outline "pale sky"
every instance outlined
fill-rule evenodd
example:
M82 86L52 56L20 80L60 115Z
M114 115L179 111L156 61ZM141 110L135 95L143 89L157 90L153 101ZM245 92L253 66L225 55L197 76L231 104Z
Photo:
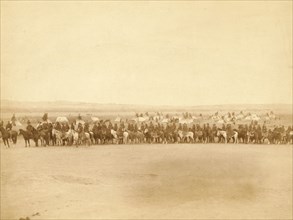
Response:
M48 101L61 100L103 103L171 105L251 104L292 103L292 1L273 1L255 2L249 1L205 2L201 1L189 2L127 2L115 1L111 2L45 1L1 1L1 98L24 101Z

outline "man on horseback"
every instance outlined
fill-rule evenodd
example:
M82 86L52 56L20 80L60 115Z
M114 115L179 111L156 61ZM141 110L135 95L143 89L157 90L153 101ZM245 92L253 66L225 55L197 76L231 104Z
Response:
M225 131L226 131L226 125L224 123L222 126L222 130Z
M42 118L43 121L46 122L47 122L48 118L48 113L45 113Z
M15 131L10 130L12 129L12 125L9 121L7 125L6 124L6 128L5 130L4 125L2 121L1 123L0 130L3 142L5 146L10 147L9 142L10 137L14 144L15 144L17 140L17 132Z
M113 129L113 130L118 131L118 127L117 123L115 123Z
M208 143L212 142L213 137L210 136L212 136L211 133L211 128L208 122L206 126L206 132L205 130L206 136L206 142Z
M37 126L36 124L36 128L38 131L42 130L42 124L39 120Z
M33 132L34 128L31 124L30 120L28 120L27 123L26 131L28 132L30 136L33 136Z
M84 125L84 132L90 133L89 124L86 122Z
M137 132L138 131L138 127L136 123L134 126L134 132Z
M75 130L75 128L74 123L71 123L70 128L71 130Z
M42 124L42 129L45 130L49 128L49 126L48 122L44 121Z
M6 126L6 130L9 131L13 130L12 129L12 122L8 121Z
M152 122L150 122L150 126L149 124L148 128L150 132L154 130L154 126Z
M58 122L57 121L54 127L57 131L61 131L61 124Z
M77 131L80 135L84 130L83 127L81 123L78 123Z
M16 123L16 118L14 113L11 119L12 125L15 126L16 126L15 121Z

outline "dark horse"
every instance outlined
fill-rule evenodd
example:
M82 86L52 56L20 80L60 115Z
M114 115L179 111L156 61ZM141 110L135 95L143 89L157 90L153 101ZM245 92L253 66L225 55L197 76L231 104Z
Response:
M11 130L10 133L10 137L12 140L13 144L16 144L17 142L17 138L18 134L17 131Z
M99 128L99 127L95 125L93 128L92 133L93 131L93 136L94 142L95 144L99 144L99 140L103 139L102 138L101 136L102 136L101 128Z
M101 143L104 144L109 143L113 143L113 135L111 134L111 130L107 128L102 128L101 131Z
M41 141L41 145L47 146L48 144L49 146L50 136L50 131L51 133L50 129L42 126L40 126L37 130L40 136Z
M0 129L1 132L3 141L5 146L10 147L9 142L10 137L11 139L15 145L17 141L17 132L15 131L7 131L2 125Z
M26 131L22 129L20 129L19 132L19 134L23 135L23 137L25 141L25 147L27 147L27 143L28 144L30 148L30 139L34 140L36 148L37 146L38 148L38 141L40 137L40 136L37 130L35 129L31 132Z
M248 134L247 136L248 129L242 125L239 125L238 130L238 140L242 142L243 143L247 144L248 140Z

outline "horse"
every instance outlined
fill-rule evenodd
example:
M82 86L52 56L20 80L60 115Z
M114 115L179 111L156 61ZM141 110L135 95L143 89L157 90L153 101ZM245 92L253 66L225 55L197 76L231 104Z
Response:
M62 137L63 139L63 135L62 132L58 130L53 128L52 130L52 134L53 138L55 141L54 140L53 145L55 144L59 146L61 146L63 142Z
M227 132L223 130L218 129L217 134L217 135L219 138L219 143L221 140L222 137L224 140L225 145L227 142Z
M247 143L256 143L258 138L258 135L257 135L255 130L248 130L247 133Z
M83 132L85 131L78 133L78 141L79 139L80 143L84 143L89 146L91 145L91 138L89 133L87 132Z
M136 143L137 139L136 141L136 136L135 132L127 130L128 134L128 139L129 143Z
M151 143L152 141L152 137L151 133L147 127L144 131L145 138L147 143Z
M63 142L67 142L67 145L71 145L75 143L75 144L79 141L77 140L79 139L75 140L74 136L76 132L72 129L70 129L66 132L65 132L63 137L62 138Z
M123 144L127 144L128 142L128 138L129 134L126 130L124 131L123 132Z
M74 131L76 130L70 129L69 131L71 132L72 138L72 144L74 144L77 148L79 144L79 136L78 132Z
M288 142L288 137L287 139L288 136L286 131L283 131L281 134L281 141L283 144L287 144Z
M217 135L217 129L216 128L212 128L209 132L209 143L215 143L215 138Z
M117 131L113 130L116 132L116 138L114 137L116 139L116 143L119 144L123 144L123 133L122 129L118 129Z
M180 139L181 143L183 140L183 142L185 141L189 143L190 141L194 142L194 133L190 131L182 132L184 131L178 130L178 135Z
M238 138L238 131L234 129L230 137L228 138L231 138L235 141L232 143L237 144L239 143Z
M234 139L234 142L232 143L237 144L238 142L238 132L235 130L233 130L229 135L227 131L222 130L218 129L217 134L218 138L219 136L219 142L221 138L224 138L224 143L226 144L231 138Z
M287 138L286 136L287 142L288 144L293 143L293 131L288 131L287 134Z
M272 133L272 142L275 144L280 144L282 141L282 134L280 130L281 129L275 128Z
M178 141L178 135L177 131L176 131L172 129L167 129L169 130L165 130L163 139L163 143L167 144L168 143L177 143Z
M143 143L144 141L145 136L144 135L141 131L137 130L138 131L130 131L126 130L128 134L128 141L130 141L130 143L134 143L138 144L139 143Z
M151 143L161 143L164 139L164 132L160 130L154 129L156 130L152 130L150 133L150 137Z
M49 129L43 129L39 130L39 131L41 142L41 144L45 146L45 148L48 144L49 145L50 136L50 132Z
M262 134L261 143L265 143L270 144L269 132L267 131L263 131Z
M31 139L35 142L35 146L38 147L38 141L40 137L36 129L35 129L31 132L26 131L22 129L19 129L19 134L22 135L25 141L25 147L27 147L27 143L30 148L30 139Z
M8 148L10 148L9 141L10 135L9 131L8 131L2 126L1 125L0 132L1 130L2 139L4 143L4 145Z
M159 130L157 133L158 137L158 142L161 143L163 142L164 144L163 140L165 139L165 135L163 130Z
M160 141L160 137L157 131L153 130L150 132L150 134L151 140L150 138L151 142L152 143L156 142L159 143Z
M144 136L143 132L142 132L139 130L135 132L136 138L138 143L143 143L144 141Z
M211 138L211 133L212 133L210 128L205 128L203 132L203 137L204 143L208 143L211 141L210 138L211 140L210 136Z
M110 143L108 142L113 141L113 135L111 134L111 130L106 128L102 128L101 133L101 143L103 144Z
M115 139L115 143L118 144L119 142L118 141L118 137L117 132L113 129L110 130L110 131L113 137L113 142Z
M194 132L194 138L195 142L198 141L198 142L202 142L203 140L203 131L199 129L196 129Z
M100 128L99 128L95 125L92 130L94 142L95 144L99 144L99 142L100 142L102 138L102 134L100 133L102 133Z
M245 129L241 124L238 129L238 139L242 141L242 143L248 144L247 143L248 139L246 127Z
M263 140L262 136L262 132L261 129L256 129L255 134L255 141L257 144L261 144L262 142L262 138Z

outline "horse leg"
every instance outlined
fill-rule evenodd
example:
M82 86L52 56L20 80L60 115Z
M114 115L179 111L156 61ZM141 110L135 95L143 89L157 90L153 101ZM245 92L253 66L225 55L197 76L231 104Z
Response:
M14 139L15 142L13 143L16 144L17 142L17 134Z
M191 143L194 143L194 138L193 137L189 137L191 138Z
M57 142L55 134L52 138L52 143L54 147L57 143Z
M6 143L6 139L4 138L2 138L3 142L5 147L8 148Z
M9 146L8 147L8 142L6 138L2 138L3 142L5 147L8 148Z
M50 146L49 145L50 139L49 135L46 139L46 145Z

